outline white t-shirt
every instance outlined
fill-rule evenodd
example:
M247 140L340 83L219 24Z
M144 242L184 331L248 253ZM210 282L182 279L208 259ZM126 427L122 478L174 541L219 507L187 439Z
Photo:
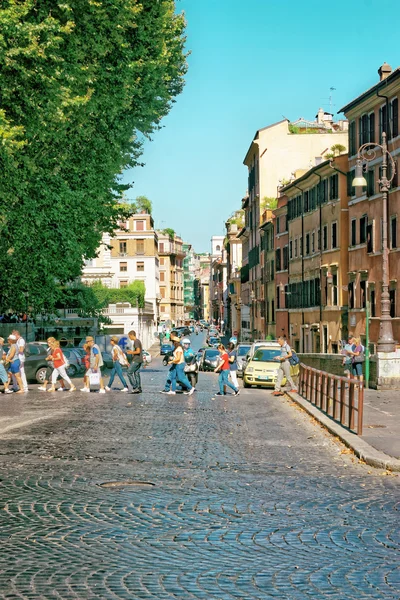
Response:
M16 342L16 343L18 350L18 357L21 363L24 363L25 361L25 341L21 336Z

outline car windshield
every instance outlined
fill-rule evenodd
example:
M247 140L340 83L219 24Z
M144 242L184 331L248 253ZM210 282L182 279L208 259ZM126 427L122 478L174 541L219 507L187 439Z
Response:
M209 358L213 358L220 354L218 350L207 350L205 353L206 357Z
M256 351L253 358L254 361L266 362L275 360L274 359L274 358L280 356L281 353L279 349L270 349L262 348L257 350Z
M250 349L250 345L248 346L239 346L237 351L238 355L239 356L243 356L247 354Z
M214 343L219 342L219 339L215 337L211 337L210 339L210 343Z

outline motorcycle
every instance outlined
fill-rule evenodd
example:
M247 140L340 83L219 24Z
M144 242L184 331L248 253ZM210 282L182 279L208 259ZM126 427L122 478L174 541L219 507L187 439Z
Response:
M185 358L185 363L184 371L190 382L190 383L194 388L197 383L198 379L198 364L195 355Z

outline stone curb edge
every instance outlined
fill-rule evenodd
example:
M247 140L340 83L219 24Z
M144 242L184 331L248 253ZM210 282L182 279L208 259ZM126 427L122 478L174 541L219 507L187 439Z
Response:
M355 434L345 429L306 400L297 394L285 392L285 394L302 408L315 419L332 434L339 438L342 442L354 452L356 456L367 464L377 468L381 468L396 472L400 472L400 459L397 459L383 452L379 451Z

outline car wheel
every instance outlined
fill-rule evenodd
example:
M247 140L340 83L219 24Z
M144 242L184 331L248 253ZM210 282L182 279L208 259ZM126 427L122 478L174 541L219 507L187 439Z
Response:
M41 384L46 380L46 375L47 367L42 367L38 369L35 375L36 381Z
M251 387L250 384L249 384L244 380L243 379L243 384L244 388L248 388Z
M76 374L77 373L77 369L75 365L70 365L67 369L67 373L69 377L74 377Z

